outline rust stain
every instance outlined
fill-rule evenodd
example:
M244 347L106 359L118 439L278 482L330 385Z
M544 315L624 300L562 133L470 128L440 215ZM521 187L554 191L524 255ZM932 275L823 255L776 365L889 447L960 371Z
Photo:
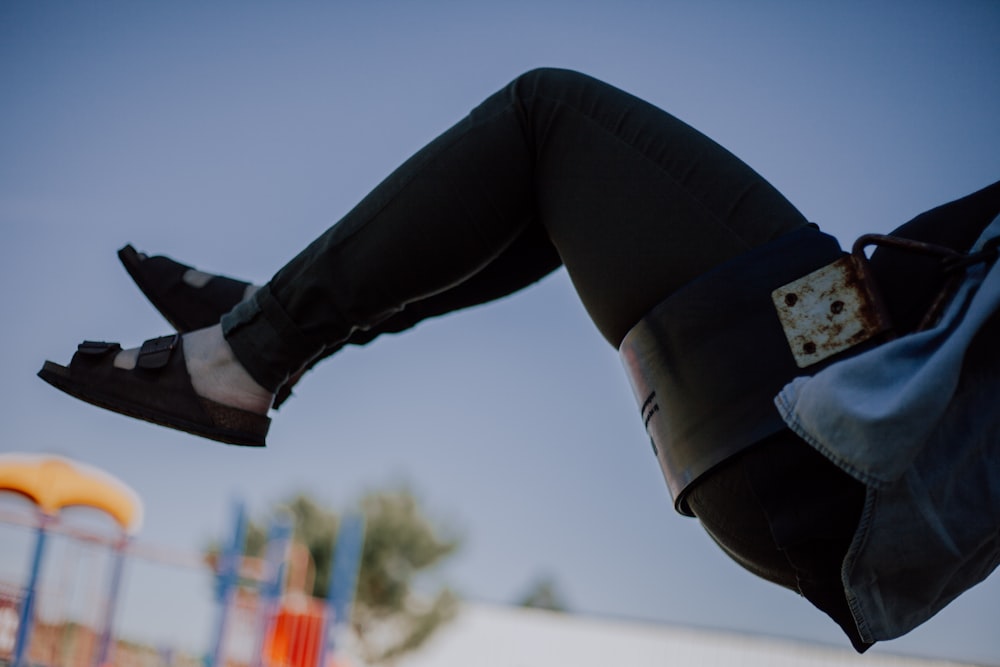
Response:
M876 336L891 337L892 331L887 311L869 270L865 250L869 245L882 246L937 257L947 261L964 258L964 254L947 247L882 234L866 234L857 239L850 254L774 291L772 298L791 350L799 367L807 367ZM921 330L932 325L954 292L956 279L947 280L917 330Z
M796 363L801 367L809 366L871 338L888 329L888 320L879 300L871 287L863 263L853 256L846 256L775 291L772 296Z

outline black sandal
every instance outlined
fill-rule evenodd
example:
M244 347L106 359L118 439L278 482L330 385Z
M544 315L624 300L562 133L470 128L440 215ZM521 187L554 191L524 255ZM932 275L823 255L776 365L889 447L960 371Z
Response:
M117 343L86 341L79 346L67 368L47 360L38 374L42 379L66 393L91 404L125 415L228 444L263 447L270 422L267 416L220 404L197 395L192 387L184 359L181 335L176 334L146 341L141 347L135 369L129 370L114 367L113 361L121 346Z
M127 245L118 251L119 259L133 280L147 298L161 314L178 332L183 333L212 326L219 323L221 317L242 300L250 283L221 275L214 275L201 287L192 286L183 279L187 271L196 269L164 256L149 256L135 250L133 246ZM271 408L277 410L292 394L292 388L303 375L303 370L277 389Z
M243 300L249 283L224 276L214 275L201 287L192 286L184 280L185 273L193 268L163 256L148 256L135 250L131 245L127 245L118 251L119 259L136 284L151 303L179 333L185 333L218 324L222 316Z

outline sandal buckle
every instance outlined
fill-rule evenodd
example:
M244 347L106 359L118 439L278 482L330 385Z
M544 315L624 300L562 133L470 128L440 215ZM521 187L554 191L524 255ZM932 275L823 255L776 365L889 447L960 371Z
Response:
M143 343L138 354L137 363L137 367L148 369L156 369L163 368L168 362L173 351L177 346L180 340L180 334L174 334L148 340Z

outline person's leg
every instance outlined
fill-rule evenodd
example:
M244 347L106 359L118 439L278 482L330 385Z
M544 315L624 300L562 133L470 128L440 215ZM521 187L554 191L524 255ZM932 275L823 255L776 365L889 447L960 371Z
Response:
M466 308L504 297L537 281L561 265L561 260L541 226L529 226L515 241L484 269L452 288L406 305L402 310L369 329L354 331L346 344L363 345L383 333L399 333L428 318ZM185 333L217 325L225 314L260 288L259 284L226 275L206 272L162 255L151 256L128 245L118 251L120 260L138 287L177 332Z
M755 172L707 137L650 104L584 75L562 70L536 70L518 78L405 163L344 218L279 271L268 284L222 319L225 336L239 361L261 385L272 390L325 349L334 349L433 295L446 293L486 268L533 225L542 228L568 270L583 303L605 337L615 346L642 314L681 285L723 261L806 223L799 212Z
M290 397L294 386L308 370L346 345L366 345L381 335L400 333L425 320L479 305L508 296L540 280L561 265L560 259L542 227L535 225L529 227L493 261L477 273L450 289L407 304L398 311L369 328L353 330L346 341L323 349L321 353L283 383L276 391L273 407L278 408Z
M349 345L365 345L382 334L403 332L424 320L503 298L523 289L545 277L561 265L561 260L542 226L531 225L518 238L493 261L468 279L447 290L407 304L391 316L368 329L354 331L345 342ZM332 354L338 347L324 350L324 355Z
M515 80L406 162L338 223L280 270L269 283L225 315L219 326L147 341L141 350L122 350L115 344L83 343L68 368L47 361L40 374L45 380L82 399L119 412L224 441L262 445L267 425L255 417L266 412L276 390L314 358L372 330L410 305L453 290L492 265L526 233L548 237L597 327L614 346L646 311L682 285L716 265L805 224L797 210L756 173L716 143L654 106L584 75L564 70L535 70ZM503 295L526 284L523 272L505 273L490 280L490 288ZM553 268L549 249L527 275L539 276Z
M325 348L320 356L310 362L310 366L335 353L344 345L365 345L384 333L400 333L427 319L505 297L536 282L562 264L543 227L531 224L496 259L474 275L452 288L408 304L397 312L370 328L355 330L343 344ZM260 287L248 281L204 272L165 256L149 256L128 245L118 252L122 263L137 285L157 309L180 334L218 325L223 316ZM291 389L305 370L293 376L277 390L273 407L278 408L291 394Z

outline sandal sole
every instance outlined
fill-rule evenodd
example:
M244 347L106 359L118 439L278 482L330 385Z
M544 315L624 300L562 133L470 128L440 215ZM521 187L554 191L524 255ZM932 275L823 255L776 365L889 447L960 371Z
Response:
M47 360L38 374L40 378L63 392L92 405L130 417L227 444L254 447L264 447L270 418L219 404L199 397L203 407L216 418L234 422L257 422L264 425L253 430L245 430L219 427L197 422L124 400L115 396L107 396L94 387L74 379L69 368Z

